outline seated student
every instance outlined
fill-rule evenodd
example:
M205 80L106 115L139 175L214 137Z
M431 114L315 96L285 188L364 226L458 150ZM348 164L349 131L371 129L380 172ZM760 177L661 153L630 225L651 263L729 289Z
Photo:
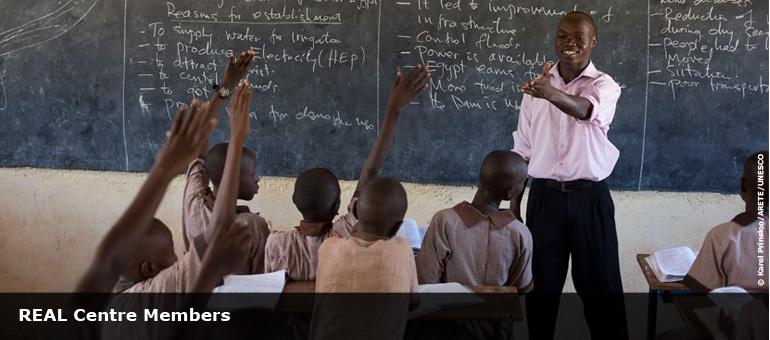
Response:
M416 307L418 287L416 269L411 246L404 238L394 237L400 226L407 208L407 198L405 190L398 181L390 178L376 178L363 188L357 207L359 221L355 226L355 230L349 238L333 237L326 240L319 248L319 259L315 293L405 293L401 294L325 294L317 295L311 323L310 339L403 339L409 307Z
M137 280L130 286L125 288L124 292L187 292L192 289L201 271L201 260L205 253L207 242L213 238L218 226L235 224L243 226L236 216L235 211L238 183L243 142L248 135L249 117L249 102L251 97L248 81L244 81L238 88L231 104L231 136L222 178L221 199L215 203L210 221L203 234L196 238L196 242L180 261L174 263L173 246L170 230L157 220L144 236L142 246L138 248L123 275L125 281ZM251 236L247 239L253 244L260 241Z
M514 199L523 191L527 175L527 164L518 154L504 149L490 152L483 161L480 171L478 189L471 203L465 201L435 214L427 230L417 261L417 270L420 284L455 282L467 285L515 286L521 294L528 292L533 288L531 267L532 251L532 237L528 229L510 209L499 210L500 201Z
M749 292L768 292L767 286L759 286L757 272L760 267L767 273L767 264L758 264L758 247L760 236L760 227L768 220L763 208L766 201L768 177L767 169L764 165L768 158L768 151L762 151L752 155L745 161L739 188L739 194L745 202L745 212L738 214L729 222L716 226L707 234L701 249L683 282L686 286L696 292L708 292L718 287L733 286L738 286L745 289Z
M356 193L348 206L348 213L332 224L332 219L336 216L340 203L340 187L337 179L332 172L326 169L316 168L308 170L299 175L295 183L293 202L304 218L295 230L275 232L268 237L266 247L265 272L272 272L286 269L287 277L292 280L315 280L318 248L324 240L332 236L349 237L357 220L354 213L358 193L371 179L375 178L384 162L391 144L397 122L404 108L418 96L427 86L426 82L430 75L425 67L418 65L402 80L400 72L394 83L382 128L365 162L357 184Z
M192 159L215 126L215 120L207 120L205 113L198 113L199 102L196 98L187 108L180 108L167 135L167 140L159 151L156 160L139 192L122 215L99 243L95 254L87 270L79 281L74 291L76 293L108 293L116 283L120 274L127 265L133 254L134 249L140 246L141 240L153 224L153 217L171 180L184 169L185 165ZM107 300L107 295L101 295L102 299L76 295L67 322L61 324L47 335L46 339L98 339L97 332L92 323L77 322L70 314L79 307L93 312L102 310Z
M152 259L158 258L163 259L167 256L153 256L147 254L163 254L173 250L173 245L170 239L165 236L170 234L165 226L150 229L145 235L144 243L150 249L138 248L142 253L137 252L130 264L139 265L139 272L143 280L126 289L123 293L187 293L195 290L196 284L218 282L222 278L221 270L228 268L203 268L202 260L208 251L208 242L223 234L218 231L223 226L230 228L245 228L248 236L238 242L247 242L251 245L255 242L248 233L248 228L239 224L235 217L239 173L243 143L248 135L249 127L249 105L251 98L248 81L243 81L236 90L230 109L231 136L221 183L220 197L214 204L212 217L202 236L196 237L196 242L181 260L164 269L161 268L163 260L153 265ZM171 327L162 327L161 324L144 319L131 323L109 323L103 327L102 334L104 339L162 339L169 338L169 333L177 330ZM146 309L153 309L163 312L173 312L180 309L182 301L178 301L175 295L158 295L120 294L110 304L110 308L125 312L140 312ZM241 266L246 265L246 257L236 259L229 260ZM124 277L129 275L135 268L127 267ZM216 275L216 277L201 277L201 274ZM154 271L144 268L160 268ZM210 284L197 289L209 288Z
M219 144L208 150L208 139L201 148L197 159L193 160L188 167L183 199L182 216L183 241L185 246L185 251L189 251L197 236L202 235L212 216L212 210L219 193L228 146L227 144ZM247 206L238 206L236 220L238 224L247 226L251 231L254 241L250 254L249 266L238 271L239 274L256 274L264 272L264 244L270 232L267 221L256 213L250 213ZM254 58L254 53L250 51L241 54L236 62L231 54L222 83L218 88L217 94L213 96L209 105L209 118L217 118L229 93L243 76L247 74ZM239 172L239 180L238 199L251 200L257 192L259 187L259 178L255 172L257 163L255 156L251 151L243 146L242 151L242 160ZM209 186L209 179L213 185L213 191Z

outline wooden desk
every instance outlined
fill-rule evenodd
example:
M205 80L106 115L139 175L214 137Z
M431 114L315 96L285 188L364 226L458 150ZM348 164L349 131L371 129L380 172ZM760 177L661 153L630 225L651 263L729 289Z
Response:
M647 323L647 334L646 339L651 340L655 337L656 333L657 301L659 295L664 302L671 302L671 292L685 292L692 293L681 281L666 283L658 281L651 269L649 267L645 259L650 254L637 254L636 258L642 272L649 286L648 308Z
M711 307L715 307L715 304L705 295L682 295L673 297L674 304L689 330L691 335L689 339L714 339L713 335L703 323L694 311L696 309Z
M516 287L482 286L471 286L471 290L480 295L487 303L440 310L420 317L421 319L442 320L466 320L518 322L523 321L523 315ZM292 281L287 283L276 308L280 312L288 315L301 316L310 316L313 310L315 287L315 281Z

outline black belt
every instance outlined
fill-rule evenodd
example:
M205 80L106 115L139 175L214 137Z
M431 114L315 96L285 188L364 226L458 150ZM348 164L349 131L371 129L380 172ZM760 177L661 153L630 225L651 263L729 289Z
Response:
M562 182L551 179L539 179L537 178L532 181L537 182L546 186L547 187L559 190L562 192L572 192L590 187L595 184L600 183L588 180L580 180L568 181Z

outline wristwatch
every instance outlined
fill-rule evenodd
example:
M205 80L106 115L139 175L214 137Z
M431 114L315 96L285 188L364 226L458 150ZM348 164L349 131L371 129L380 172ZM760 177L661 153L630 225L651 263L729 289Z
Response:
M213 87L218 96L223 99L228 99L232 92L232 90L225 86L218 84L214 84Z

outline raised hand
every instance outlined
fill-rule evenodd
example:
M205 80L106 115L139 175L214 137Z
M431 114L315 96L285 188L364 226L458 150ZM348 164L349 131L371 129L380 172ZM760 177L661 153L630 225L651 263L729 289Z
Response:
M233 89L237 84L248 72L254 60L254 51L250 50L241 53L237 60L234 59L234 55L230 54L228 63L226 67L222 83L226 87Z
M249 130L249 107L252 93L249 89L250 84L248 80L244 80L239 85L235 92L231 102L229 113L230 119L231 137L236 137L243 141L248 136Z
M554 89L550 84L548 72L552 64L548 63L543 66L543 72L541 76L535 79L525 82L520 88L520 92L522 92L533 96L534 97L539 98L548 99L552 93Z
M180 173L196 156L204 142L207 141L210 134L216 124L216 118L208 119L208 103L201 104L199 99L194 99L189 106L179 108L177 115L173 122L170 130L166 132L167 140L158 152L155 164L153 168L157 167L175 173Z
M388 109L400 112L411 102L415 100L428 86L427 82L431 74L427 72L428 66L416 65L404 79L399 71L395 80L390 94Z

